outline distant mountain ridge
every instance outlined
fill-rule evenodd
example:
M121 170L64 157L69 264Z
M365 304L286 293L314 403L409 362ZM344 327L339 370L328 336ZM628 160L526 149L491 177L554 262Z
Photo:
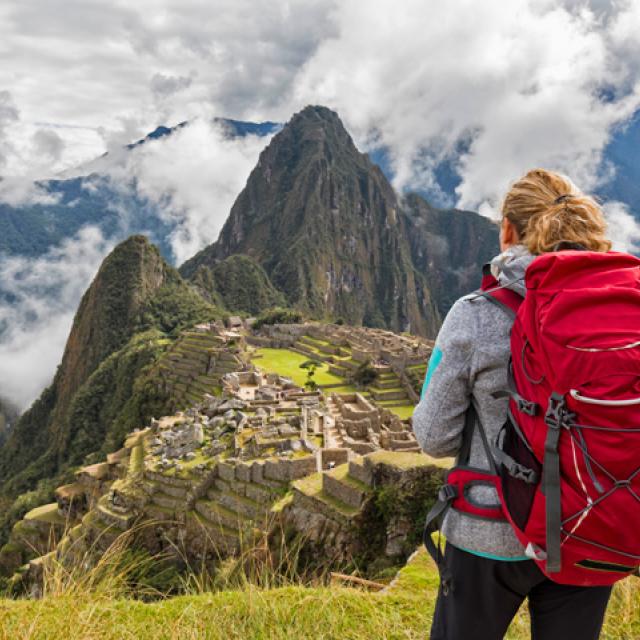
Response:
M60 200L59 204L33 204L13 206L0 202L0 254L13 255L37 256L75 234L84 225L93 224L102 228L107 237L118 233L121 222L116 211L117 207L131 212L129 233L147 233L168 261L175 261L168 238L173 226L159 215L155 206L131 192L123 195L121 190L100 177L108 153L91 162L61 174L60 179L40 182L43 191ZM603 199L619 201L627 205L632 215L640 221L640 164L637 160L637 150L640 143L640 111L630 121L616 130L604 151L603 162L613 170L613 177L599 188L595 194ZM448 208L456 199L455 189L460 182L456 166L459 155L464 154L468 143L462 140L455 154L434 167L435 188L416 191L436 207ZM225 127L230 137L242 137L248 135L267 136L278 132L283 125L271 121L256 123L216 117L214 121ZM161 125L144 137L123 147L123 153L152 141L168 137L190 123L185 120L171 127ZM388 150L384 146L369 151L370 160L379 166L389 180L393 180L393 169Z
M175 260L170 242L170 235L174 228L171 222L161 215L156 204L139 195L135 188L126 188L110 180L107 175L112 165L123 161L131 151L150 142L169 137L190 123L185 121L172 127L160 126L140 140L124 146L116 155L106 153L92 161L62 173L59 179L41 181L37 183L41 193L55 199L55 203L36 203L14 206L0 201L0 254L36 257L71 237L86 225L98 226L106 237L123 239L131 234L146 233L159 248L166 259L174 264ZM213 121L223 127L229 138L240 138L250 135L268 137L282 126L271 122L254 123L216 117ZM121 211L129 212L124 224Z

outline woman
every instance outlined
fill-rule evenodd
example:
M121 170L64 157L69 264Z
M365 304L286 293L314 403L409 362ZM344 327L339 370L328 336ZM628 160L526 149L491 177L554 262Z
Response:
M524 599L528 597L533 640L574 639L587 640L598 639L610 593L611 587L576 587L557 584L548 579L524 553L524 549L507 523L476 519L451 509L445 518L442 529L447 541L443 564L452 578L452 588L440 589L430 636L432 640L496 640L504 637L510 623ZM413 413L413 430L424 452L436 457L456 456L460 450L466 413L472 400L489 439L494 441L505 420L508 400L493 397L493 393L505 388L510 350L509 336L512 320L498 307L482 297L466 296L456 302L445 319L429 363L421 400ZM580 192L568 178L541 168L528 173L514 184L504 200L500 230L500 254L491 261L491 271L501 284L525 296L524 274L536 255L552 251L560 243L578 244L591 251L608 251L612 244L605 237L606 226L602 212L594 200ZM472 441L469 463L472 467L488 469L489 465L477 428ZM496 504L495 490L485 487L471 488L471 498L485 505Z

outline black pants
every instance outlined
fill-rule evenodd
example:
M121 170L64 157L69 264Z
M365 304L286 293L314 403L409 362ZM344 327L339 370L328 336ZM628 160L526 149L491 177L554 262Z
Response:
M431 640L501 640L506 633L510 623L524 600L528 597L533 640L598 640L612 587L583 587L560 585L546 578L533 561L519 561L511 562L486 559L447 544L443 562L453 577L452 586L445 595L441 586L438 596L430 636Z

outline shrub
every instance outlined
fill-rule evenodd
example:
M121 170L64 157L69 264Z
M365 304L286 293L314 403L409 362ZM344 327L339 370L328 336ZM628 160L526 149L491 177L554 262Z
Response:
M284 324L294 324L302 322L303 316L301 312L292 309L288 309L277 307L264 312L257 318L253 328L258 329L265 325Z

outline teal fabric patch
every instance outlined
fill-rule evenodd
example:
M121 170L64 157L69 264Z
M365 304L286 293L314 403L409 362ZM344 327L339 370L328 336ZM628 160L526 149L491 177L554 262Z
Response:
M487 553L472 550L456 545L458 549L477 556L492 560L509 562L516 561L525 561L532 559L526 556L512 557L503 557Z
M434 373L436 369L440 363L442 359L442 352L438 346L435 346L429 360L428 368L426 374L424 382L421 393L421 398L423 397Z

